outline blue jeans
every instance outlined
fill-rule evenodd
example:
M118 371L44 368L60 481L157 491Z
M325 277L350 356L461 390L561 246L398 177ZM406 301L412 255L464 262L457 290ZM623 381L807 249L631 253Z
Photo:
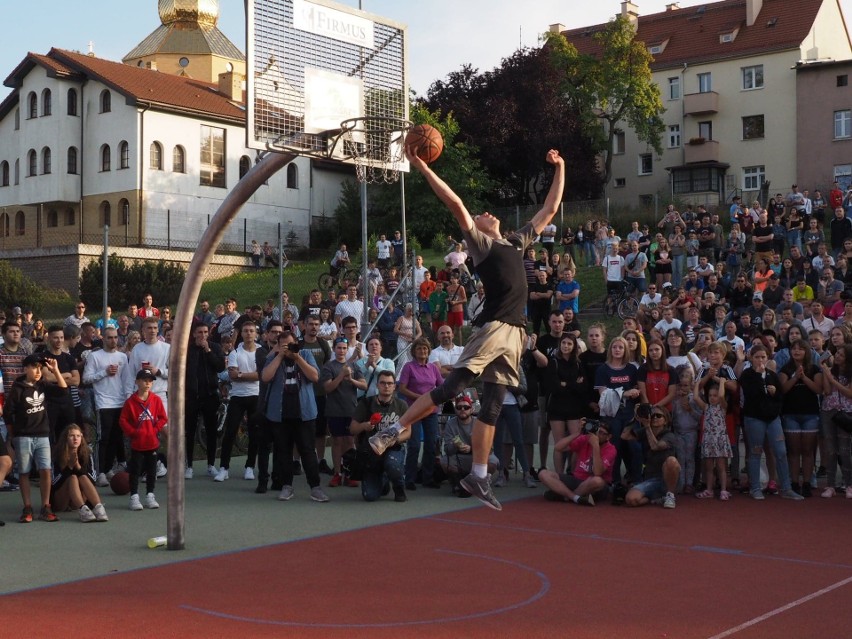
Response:
M798 228L794 230L788 230L786 233L787 247L789 248L795 246L801 250L802 248L801 236L801 232Z
M413 483L416 479L422 438L423 456L422 465L422 483L427 484L433 481L433 476L438 435L438 417L434 412L420 421L411 425L411 436L407 443L407 450L405 460L405 483Z
M626 281L635 287L639 292L643 293L647 291L647 282L645 277L626 276Z
M631 482L638 483L643 477L643 457L641 443L635 440L625 441L621 440L621 435L624 429L631 426L634 422L634 406L632 402L621 407L615 417L607 418L601 418L603 422L609 425L611 440L616 447L617 455L613 468L613 484L619 484L622 478L621 465L624 460Z
M791 486L785 441L780 416L768 422L752 417L744 416L744 426L746 435L749 445L747 463L747 467L750 489L754 491L760 488L760 463L763 452L764 441L771 446L776 458L776 468L781 490L790 490Z
M496 425L493 444L495 453L500 462L501 469L507 468L507 462L504 458L504 441L507 430L514 446L517 460L524 473L529 472L529 462L526 457L523 441L522 422L520 410L517 405L508 405L504 404L499 415ZM563 472L560 468L556 472Z
M678 289L682 283L685 272L686 260L686 254L672 256L672 274L673 286Z
M583 246L586 266L594 266L596 262L595 252L594 245L593 241L584 241Z
M782 426L785 433L791 433L795 432L806 433L811 433L815 434L819 432L820 418L819 414L786 414L782 416Z
M361 490L363 499L369 502L376 501L385 493L386 487L392 486L398 488L404 488L404 475L405 449L401 447L397 450L389 450L384 453L379 466L364 473L361 483Z

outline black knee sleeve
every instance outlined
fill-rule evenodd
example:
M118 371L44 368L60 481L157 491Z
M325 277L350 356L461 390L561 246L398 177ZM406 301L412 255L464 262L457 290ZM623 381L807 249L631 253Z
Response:
M458 368L452 370L442 385L430 391L430 396L435 405L440 406L446 402L452 400L470 386L475 376L471 371L465 368Z
M503 401L507 390L506 386L485 381L478 419L486 424L495 425L502 409Z

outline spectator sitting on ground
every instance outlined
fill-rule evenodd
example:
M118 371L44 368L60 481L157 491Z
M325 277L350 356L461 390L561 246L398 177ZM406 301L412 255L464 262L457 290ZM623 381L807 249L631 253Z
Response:
M109 521L95 485L95 471L91 453L81 428L75 424L70 424L60 434L53 452L53 478L50 501L57 513L77 509L82 523Z
M441 465L448 478L453 492L456 496L464 498L469 497L470 493L460 487L459 481L471 471L473 461L472 452L472 434L474 419L472 411L472 403L468 395L459 395L454 401L456 415L450 418L445 425L442 435L444 447L444 453L441 458ZM495 473L499 468L499 461L492 451L488 458L488 473Z
M642 506L662 498L663 508L672 509L676 507L675 491L679 480L681 468L676 458L677 438L671 430L671 415L664 407L654 407L645 414L637 405L636 419L641 429L638 433L631 428L624 429L622 436L624 440L636 439L644 442L646 453L643 481L634 485L626 494L625 501L628 506Z

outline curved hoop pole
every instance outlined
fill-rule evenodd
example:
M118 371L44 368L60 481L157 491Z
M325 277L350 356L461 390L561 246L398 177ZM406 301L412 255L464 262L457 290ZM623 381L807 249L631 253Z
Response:
M225 231L246 201L268 179L296 157L296 153L269 153L249 171L228 194L213 217L199 244L187 271L177 308L169 361L168 402L169 433L168 446L168 462L167 547L171 550L182 550L185 546L185 489L184 485L185 455L185 388L186 358L189 344L191 324L205 271L222 239Z

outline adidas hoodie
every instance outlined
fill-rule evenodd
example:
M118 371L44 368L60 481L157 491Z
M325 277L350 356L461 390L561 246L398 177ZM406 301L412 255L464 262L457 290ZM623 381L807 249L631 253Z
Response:
M132 450L141 452L157 450L160 444L157 433L165 427L167 420L167 415L162 400L152 390L146 400L142 400L136 392L128 398L123 406L119 421L120 426L125 435L129 437Z
M14 437L49 437L50 427L46 406L46 396L56 396L67 393L67 389L40 381L30 385L23 376L15 381L10 392L6 398L4 410L4 417L7 423L12 425Z

